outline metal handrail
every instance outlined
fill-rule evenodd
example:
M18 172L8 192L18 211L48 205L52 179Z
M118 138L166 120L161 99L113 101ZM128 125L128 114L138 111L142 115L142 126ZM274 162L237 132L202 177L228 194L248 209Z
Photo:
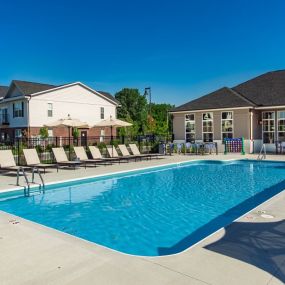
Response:
M20 186L19 183L20 174L22 173L23 176L28 187L24 186L24 192L25 196L29 196L30 194L30 185L33 184L38 184L39 186L39 191L41 194L42 190L44 194L45 184L43 178L40 171L38 167L33 167L32 170L32 181L29 181L29 180L26 174L24 167L22 167L20 166L17 171L17 186ZM40 177L41 183L36 183L35 180L35 174L36 172L39 176Z
M266 146L267 145L263 144L258 156L257 159L258 160L266 159Z

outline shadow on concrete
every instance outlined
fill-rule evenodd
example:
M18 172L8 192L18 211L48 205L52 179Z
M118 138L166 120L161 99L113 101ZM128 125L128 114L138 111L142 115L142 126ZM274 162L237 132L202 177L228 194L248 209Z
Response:
M227 227L225 235L219 240L209 245L205 246L206 249L240 260L268 272L283 282L285 282L285 220L281 221L275 222L246 223L236 222Z

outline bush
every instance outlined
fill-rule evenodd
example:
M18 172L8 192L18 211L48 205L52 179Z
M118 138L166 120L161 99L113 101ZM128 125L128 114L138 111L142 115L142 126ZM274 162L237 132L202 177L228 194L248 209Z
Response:
M40 127L39 133L41 137L41 138L45 139L48 138L49 134L48 136L48 128L46 127L42 127L41 129Z
M97 146L101 152L103 149L106 149L106 144L103 142L101 142L97 144Z

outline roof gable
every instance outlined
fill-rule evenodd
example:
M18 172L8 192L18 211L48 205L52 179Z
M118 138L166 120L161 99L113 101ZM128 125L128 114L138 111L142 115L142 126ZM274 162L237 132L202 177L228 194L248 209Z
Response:
M117 103L117 104L121 104L120 103L114 96L107 92L103 91L96 91L99 93L103 95L113 101Z
M8 86L0 86L0 98L6 97L5 96L9 88Z
M45 84L41 83L29 82L27 81L13 80L13 82L21 91L23 95L29 95L43 91L44 91L58 87L55 85Z
M255 105L251 102L250 102L235 92L231 89L227 87L222 88L217 90L213 92L182 105L171 110L175 112L180 111L197 110L216 109L225 108L248 107Z
M7 89L5 93L5 98L9 98L23 96L31 95L33 96L40 95L43 93L54 90L57 88L65 88L74 85L78 84L84 88L86 88L96 94L118 105L119 101L114 98L110 93L103 91L96 91L85 85L80 82L70 83L71 84L57 85L53 85L33 82L17 80L13 80L10 85ZM0 90L0 98L1 96L1 88Z
M45 84L32 82L17 80L13 80L10 85L6 93L5 98L9 98L22 96L31 95L31 94L46 90L47 90L57 87L54 85Z
M261 106L272 106L285 105L285 70L281 70L279 71L275 71L266 73L233 87L232 89L239 93L243 96L249 100L253 101L256 105Z

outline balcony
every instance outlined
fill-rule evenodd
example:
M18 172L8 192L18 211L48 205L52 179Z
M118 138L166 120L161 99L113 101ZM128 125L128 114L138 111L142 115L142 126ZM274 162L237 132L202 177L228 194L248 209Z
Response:
M0 125L9 125L9 115L7 114L0 114Z

